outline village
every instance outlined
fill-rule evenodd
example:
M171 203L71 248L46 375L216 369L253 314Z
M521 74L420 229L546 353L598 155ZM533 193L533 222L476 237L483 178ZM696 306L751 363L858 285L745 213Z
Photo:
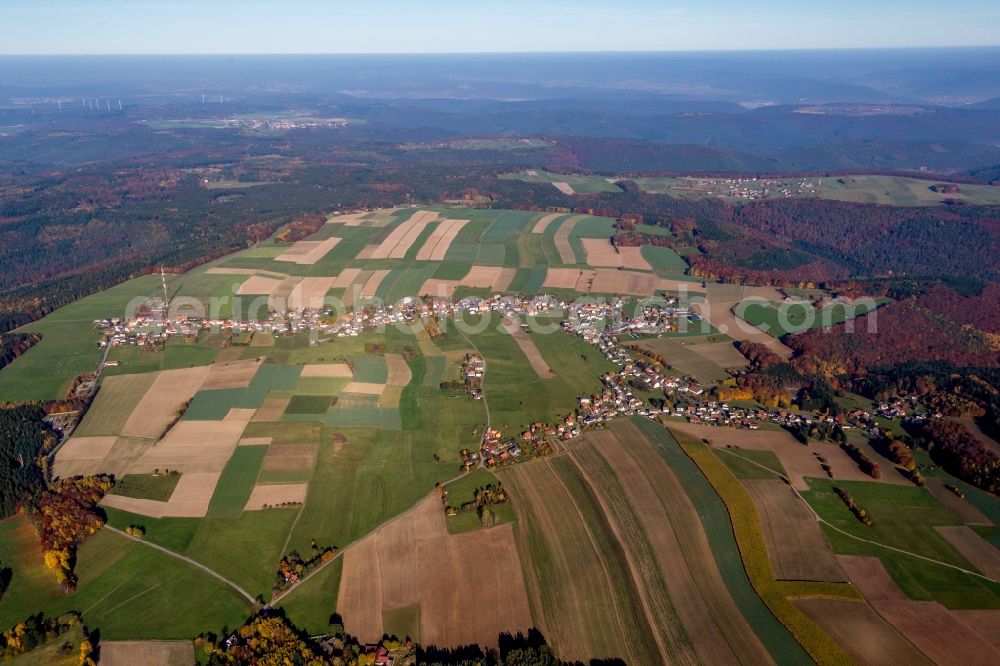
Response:
M817 185L807 179L798 179L793 181L768 179L748 178L727 178L725 179L697 179L697 183L719 193L738 199L753 200L764 200L770 198L789 198L815 194Z
M571 302L546 294L530 296L499 294L491 296L454 299L440 297L404 298L398 304L368 303L348 312L336 314L333 309L272 311L263 320L215 319L179 315L163 320L162 307L143 310L130 320L111 318L94 322L105 337L98 343L101 348L124 345L161 346L170 337L196 338L201 332L227 332L239 337L263 333L279 335L314 332L313 345L341 337L354 337L383 327L456 321L498 313L502 318L559 317L561 333L581 338L619 368L600 377L603 387L601 394L579 396L575 410L553 424L533 423L513 437L492 426L483 432L478 451L463 450L461 457L463 469L481 466L491 468L558 451L558 443L570 440L590 429L600 428L618 416L683 419L692 423L757 430L765 422L787 428L809 427L818 422L835 424L834 417L802 414L791 410L733 405L715 400L704 400L706 389L688 378L665 372L659 364L623 347L619 338L664 335L702 323L701 317L669 295L648 302L625 297L579 299ZM912 398L896 398L876 406L872 413L858 409L835 421L841 428L877 431L876 416L889 420L903 419L912 412ZM468 353L463 359L457 388L463 388L470 398L482 401L486 361L480 353ZM633 303L631 317L625 314Z

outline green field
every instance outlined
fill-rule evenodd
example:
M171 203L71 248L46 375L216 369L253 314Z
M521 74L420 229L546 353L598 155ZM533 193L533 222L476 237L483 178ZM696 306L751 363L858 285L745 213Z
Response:
M726 336L718 334L715 335L699 335L673 336L641 339L635 342L643 349L661 355L674 371L691 376L701 383L710 384L722 381L731 376L719 362L711 357L708 352L700 352L701 345L708 344L726 346L731 340ZM626 339L626 343L632 342Z
M956 549L932 528L936 525L959 525L961 521L933 498L925 488L884 483L834 481L827 479L808 479L811 490L802 495L823 518L851 535L915 553L928 558L971 570L976 570ZM911 598L921 600L935 600L950 608L1000 608L1000 587L978 578L901 553L858 541L824 526L824 531L837 553L878 556L892 577ZM862 525L832 491L834 485L846 489L871 516L874 524L871 529Z
M457 508L466 502L471 502L475 499L474 490L491 484L496 486L499 479L492 473L483 469L477 469L446 485L448 496L447 500L450 505ZM477 512L473 510L461 512L455 516L446 516L448 533L456 534L484 528ZM507 504L493 505L491 509L497 525L514 522L516 518L515 508L508 502Z
M502 175L501 178L505 178L536 183L547 183L564 182L570 185L576 193L583 194L603 192L621 192L620 188L602 176L593 176L551 173L544 171L538 171L533 175L526 172L515 173Z
M995 205L1000 203L1000 188L994 186L959 184L957 193L937 192L930 188L941 182L901 176L869 175L845 175L820 177L773 179L742 179L738 182L734 179L694 177L645 177L622 179L635 181L645 192L689 199L716 197L735 202L748 200L745 191L751 192L756 199L799 198L815 198L860 203L867 203L900 206L925 206L940 205L950 199L977 205ZM500 177L535 183L566 182L579 194L599 192L621 192L620 188L603 176L562 174L539 171L533 175L523 172L504 174Z
M15 569L12 587L0 602L0 619L10 624L26 611L78 610L106 638L185 638L242 622L248 607L231 590L195 567L150 548L153 543L190 558L265 599L270 597L279 559L290 551L309 552L314 544L343 548L411 507L458 473L460 449L475 447L487 422L512 437L535 422L554 423L573 411L578 396L601 391L600 375L617 369L591 345L557 330L561 315L534 319L552 332L528 332L526 350L494 320L466 319L475 332L460 332L453 322L441 322L442 334L433 340L394 329L316 342L304 333L254 334L254 346L232 346L227 332L203 332L194 343L172 338L163 352L124 346L111 351L115 361L77 434L116 435L160 370L242 358L267 357L247 387L199 390L181 417L186 421L222 420L234 409L259 410L240 437L273 442L239 445L227 461L204 518L153 518L108 508L110 526L143 525L145 543L132 542L106 529L96 534L79 552L80 589L68 597L60 595L41 563L37 537L20 517L0 523L0 564ZM540 589L532 601L536 620L568 612L566 591L579 584L580 572L607 571L599 589L582 591L585 640L602 657L626 656L639 663L658 663L657 636L664 636L672 652L685 653L690 638L679 623L668 586L642 522L642 508L627 501L627 484L589 443L574 443L578 450L499 472L513 502L492 508L497 523L512 523L522 560ZM291 276L334 277L346 269L390 269L377 294L391 301L417 294L428 278L459 280L476 264L517 267L511 290L539 292L549 265L560 263L553 234L570 215L562 215L541 235L530 231L543 212L434 208L443 218L468 219L443 261L417 262L415 254L437 224L428 226L400 260L357 259L361 250L390 236L393 222L409 219L415 209L372 215L381 226L326 225L315 237L342 237L340 244L312 266L275 261L287 247L270 241L211 263L211 267L278 272ZM120 315L130 297L158 293L159 276L146 276L73 304L27 328L44 332L42 342L0 372L0 395L22 399L59 397L74 375L94 369L101 357L93 320ZM729 593L776 660L798 662L802 654L753 591L742 565L724 505L666 431L645 419L635 423L683 485L699 509L676 531L689 558L689 527L701 521ZM708 384L728 377L721 363L732 341L723 335L689 335L651 339L676 368ZM324 632L335 610L342 564L338 559L280 604L294 621L311 633ZM413 380L398 393L398 406L381 406L379 396L343 392L347 382L386 383L388 353L406 355ZM169 281L179 295L206 300L226 296L248 276L211 274L203 267ZM309 483L302 506L243 511L256 484ZM166 501L176 489L177 477L124 474L114 492L133 497ZM485 401L440 385L458 378L462 356L476 350L486 358ZM581 215L567 241L580 259L583 238L612 234L612 219ZM449 501L455 506L472 499L474 488L496 481L493 473L478 469L449 484ZM673 249L645 248L642 255L663 275L683 274L687 264ZM419 630L420 607L412 606L385 614L386 630L413 637ZM301 378L303 364L346 362L353 368L353 378ZM449 532L471 540L483 526L474 510L446 519ZM557 509L566 533L546 533L543 512ZM614 191L614 185L588 177L576 183L580 191ZM652 590L653 613L640 612L643 585ZM541 505L515 491L540 487ZM577 562L580 567L555 570L556 556ZM242 313L249 308L249 296L225 306ZM539 372L529 362L533 344L541 358ZM612 615L623 618L620 628L601 627ZM284 445L290 453L287 463L275 449ZM631 566L642 568L642 580L633 577Z
M171 473L158 475L147 474L143 475L137 474L127 474L118 479L112 491L113 494L136 498L160 501L168 501L180 478L180 474Z
M420 641L420 606L418 604L382 612L382 620L385 633L391 636L395 636L400 640L410 639L416 642Z
M785 477L786 473L777 455L770 451L761 451L741 448L733 455L722 450L714 449L713 453L723 462L738 479L744 480L767 479L775 479L777 474ZM761 465L768 469L761 469Z
M38 321L22 327L20 331L42 333L43 339L30 350L0 371L0 401L63 399L71 379L78 374L94 370L103 353L96 347L99 336L93 321L110 316L122 316L129 301L134 297L155 295L160 289L160 276L144 276L69 304ZM168 278L168 287L174 279Z
M673 248L653 246L642 246L641 251L642 257L652 266L654 270L682 274L686 273L689 267L687 263Z
M288 406L284 413L288 415L318 415L325 414L331 405L331 398L326 395L301 395L297 394L292 396Z
M0 559L15 572L9 589L0 602L0 626L11 626L31 613L42 612L51 617L72 610L81 612L89 628L100 628L102 639L111 640L157 638L187 639L220 622L235 626L242 621L248 610L246 603L223 584L192 567L144 545L105 530L86 541L79 551L76 570L79 577L78 590L72 595L63 595L42 562L41 553L34 530L20 516L0 522Z
M218 518L237 517L241 515L256 482L268 446L239 446L228 462L219 481L210 503L208 513L208 518Z
M937 181L895 176L873 175L851 175L787 179L757 180L736 185L723 179L697 178L638 178L634 180L644 191L686 198L720 197L734 202L746 199L732 193L732 187L747 188L755 192L758 198L784 198L786 189L792 197L815 198L860 203L869 203L900 206L922 206L939 205L949 198L969 203L987 205L1000 203L1000 188L984 185L958 185L959 193L944 193L931 190ZM765 185L768 191L765 196Z
M880 299L869 304L860 302L852 306L844 304L831 304L817 310L812 304L788 303L777 304L771 303L749 302L737 306L736 311L737 316L777 337L800 332L814 328L829 327L863 315L886 303L889 299Z

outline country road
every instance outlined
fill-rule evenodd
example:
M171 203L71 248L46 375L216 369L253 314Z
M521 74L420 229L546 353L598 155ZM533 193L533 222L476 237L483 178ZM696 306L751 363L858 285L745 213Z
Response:
M381 523L373 530L359 537L342 548L338 550L332 558L318 565L304 577L287 588L274 595L265 607L271 607L313 577L327 566L338 559L346 552L382 528L402 519L415 511L427 496L425 495L409 508L385 522ZM456 476L440 483L445 486L465 476L468 472L462 472Z
M463 337L480 357L483 362L483 377L480 384L480 388L482 399L486 412L486 422L484 430L479 443L481 447L487 433L491 428L491 417L485 385L486 373L486 357L480 352L478 348L466 334L464 331L460 331ZM480 451L478 467L485 469L485 463Z

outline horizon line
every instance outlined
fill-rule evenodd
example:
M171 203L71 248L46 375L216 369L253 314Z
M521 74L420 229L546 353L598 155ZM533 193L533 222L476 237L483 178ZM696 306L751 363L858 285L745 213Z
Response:
M0 57L211 57L254 56L471 56L494 55L648 55L681 54L772 53L890 51L935 50L971 50L1000 48L1000 43L993 44L881 46L817 47L787 47L783 48L757 47L722 49L647 49L624 50L620 49L594 50L453 51L352 51L336 52L308 51L263 52L257 51L208 52L88 52L0 53Z

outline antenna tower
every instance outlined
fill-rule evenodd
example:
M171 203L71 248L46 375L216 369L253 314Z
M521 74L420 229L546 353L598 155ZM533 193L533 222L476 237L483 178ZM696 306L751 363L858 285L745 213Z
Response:
M163 306L162 319L165 325L167 319L169 302L168 297L167 287L165 279L165 274L163 266L161 264L160 272L163 295Z

